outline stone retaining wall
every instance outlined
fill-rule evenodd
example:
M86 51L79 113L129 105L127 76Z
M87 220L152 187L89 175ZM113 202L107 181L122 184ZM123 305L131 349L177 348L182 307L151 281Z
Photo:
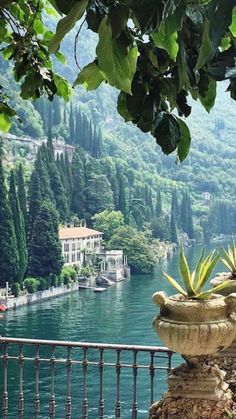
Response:
M72 292L80 290L79 289L79 283L71 283L69 288L68 289L67 285L62 285L59 287L51 287L47 290L41 291L36 292L36 293L24 295L17 297L11 297L5 298L7 297L0 298L0 304L2 304L6 305L7 309L12 309L25 305L33 304L43 300L46 300L52 298L57 297L68 294Z

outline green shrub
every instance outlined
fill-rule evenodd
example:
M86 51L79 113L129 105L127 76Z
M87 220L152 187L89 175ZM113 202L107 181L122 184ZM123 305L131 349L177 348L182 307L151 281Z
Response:
M72 266L67 266L63 268L61 273L61 277L64 284L68 284L70 281L70 280L74 281L76 278L77 274L74 267Z
M38 289L39 282L38 279L31 277L26 278L23 282L23 283L25 287L29 293L33 293L37 291Z
M40 277L39 279L38 277L38 283L39 281L38 285L38 289L39 291L43 291L47 289L47 280L44 278Z
M58 287L62 285L63 283L63 279L62 275L60 275L57 277L58 283Z
M63 283L64 285L68 285L69 284L71 280L70 275L66 272L64 273L63 274Z
M87 278L91 276L93 272L93 269L91 267L87 266L88 267L82 267L80 271L80 275L85 277Z
M46 289L49 289L51 287L52 279L51 277L47 277L45 278L46 284Z
M19 283L18 282L14 282L11 286L11 291L14 296L14 297L18 297L20 295L21 287Z
M52 275L51 278L51 286L56 287L58 286L58 279L57 275Z

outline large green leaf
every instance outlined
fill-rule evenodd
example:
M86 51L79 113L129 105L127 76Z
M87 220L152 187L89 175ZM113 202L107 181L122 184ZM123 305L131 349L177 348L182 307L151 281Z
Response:
M180 133L181 137L177 149L178 159L179 157L180 162L184 161L187 156L189 152L191 140L191 135L188 127L185 123L184 121L179 118L176 118L179 125Z
M209 34L210 27L210 23L208 19L205 19L203 26L203 30L202 39L197 62L195 69L195 70L199 70L204 65L208 58L212 50L212 43Z
M56 74L54 74L54 80L57 90L57 92L58 96L62 96L65 101L69 101L71 94L71 87L66 79Z
M159 31L156 33L152 33L151 35L154 41L155 45L159 48L161 48L167 51L171 59L175 60L176 62L177 53L178 55L179 46L177 41L178 37L177 31L174 32L170 34L168 30L168 24L164 22L163 22L160 27Z
M133 117L130 114L127 107L127 94L123 92L121 92L118 97L117 105L117 109L119 113L124 119L127 123L127 121L132 121Z
M93 90L97 88L104 80L104 78L96 63L92 62L86 66L82 69L74 83L74 86L83 84L87 91L88 90Z
M166 2L165 7L163 14L162 21L158 30L152 33L151 35L156 46L165 50L166 50L172 60L176 61L177 56L179 49L178 39L178 35L177 31L181 28L183 16L186 8L186 2L182 0L179 0L175 2Z
M207 18L210 22L210 37L212 41L212 46L210 56L211 59L217 50L221 43L222 38L225 36L228 31L229 26L231 25L232 19L233 10L236 4L235 0L229 0L225 1L219 0L211 0L206 8L206 14Z
M233 9L232 16L232 22L229 28L234 37L236 37L236 5Z
M168 113L162 112L157 115L154 127L152 131L152 135L156 138L157 143L161 146L162 150L165 154L169 154L175 150L180 142L181 138L180 130L179 125L175 117Z
M212 109L215 103L216 95L216 91L217 85L216 81L212 78L209 78L208 88L204 95L205 96L203 96L199 94L199 98L202 104L207 111L208 113Z
M54 7L56 7L60 12L64 14L68 14L72 8L76 4L78 0L54 0Z
M134 14L134 20L137 21L138 25L141 29L141 30L145 32L149 32L155 30L159 24L161 19L162 11L162 4L156 0L120 0L119 3L131 8Z
M11 126L11 120L9 116L5 114L0 114L0 131L5 132L5 133L8 132Z
M136 70L138 51L137 46L132 44L126 48L120 39L112 39L112 29L106 15L99 26L99 41L96 49L98 60L98 66L101 71L110 85L115 87L124 92L131 94L131 83Z
M48 50L49 48L49 53L55 53L58 49L62 40L67 33L73 28L76 23L83 15L87 5L88 1L89 0L79 0L71 9L68 14L68 15L61 19L58 24L56 30L56 32L54 36L49 43Z
M113 38L117 38L124 31L125 27L126 27L130 12L129 8L126 7L122 5L117 5L116 7L112 8L112 9L109 14L109 21L111 26Z

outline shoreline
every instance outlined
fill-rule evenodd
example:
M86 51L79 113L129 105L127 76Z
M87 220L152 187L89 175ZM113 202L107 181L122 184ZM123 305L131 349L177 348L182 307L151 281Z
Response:
M11 297L13 296L5 297L0 297L0 304L4 304L7 310L15 309L22 306L34 304L38 302L58 297L69 294L76 291L79 291L80 284L78 283L71 283L69 289L66 285L62 285L58 287L50 287L48 290L40 291L30 294L23 295L18 297Z

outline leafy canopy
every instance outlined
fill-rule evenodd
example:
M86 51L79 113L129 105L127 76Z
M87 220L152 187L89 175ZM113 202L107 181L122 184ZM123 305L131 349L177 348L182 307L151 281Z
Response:
M21 96L25 99L36 99L46 93L51 100L56 93L68 101L72 90L67 81L53 71L51 53L62 63L66 60L59 50L61 42L68 32L72 30L78 21L82 19L87 28L98 34L98 41L94 61L85 66L75 77L74 86L82 85L89 90L96 89L103 81L120 90L117 107L118 111L126 121L131 121L144 132L151 132L166 155L177 149L178 160L183 161L188 153L191 139L189 129L180 117L188 117L191 112L191 107L188 102L190 96L195 100L199 99L204 108L209 112L215 104L217 81L229 80L228 90L232 98L236 99L236 71L235 67L236 49L236 0L172 0L66 0L41 0L21 1L4 0L0 1L0 37L2 58L14 62L14 74L16 81L21 83ZM16 111L9 106L4 92L0 89L0 130L8 131ZM54 34L42 19L45 14L57 16L59 20ZM75 41L79 39L79 29Z

